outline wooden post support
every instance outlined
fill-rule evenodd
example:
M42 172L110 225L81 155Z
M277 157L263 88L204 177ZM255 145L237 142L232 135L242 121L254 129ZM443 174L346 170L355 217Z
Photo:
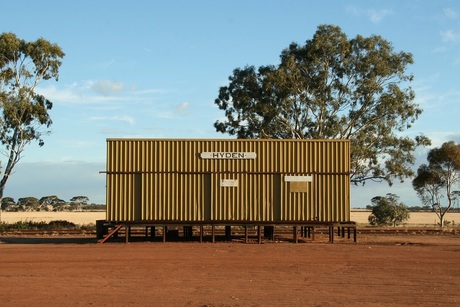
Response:
M293 227L293 235L294 243L296 243L297 245L298 241L298 227L299 226L295 225Z
M151 228L150 226L151 230L150 236L153 240L155 237L155 230L156 230L155 226L151 226Z
M244 226L245 230L245 243L248 243L248 226L246 225Z
M230 240L231 238L231 227L230 225L226 225L225 228L225 236L227 240Z
M212 243L215 243L215 225L214 224L210 227L212 228L211 233L212 231Z
M203 235L204 229L203 225L200 225L200 243L204 242L203 241L203 239L204 233Z
M258 237L258 243L261 244L262 242L261 226L262 225L258 225L257 227Z
M125 243L129 243L129 238L131 230L131 227L129 226L125 226Z
M333 243L334 241L334 225L330 225L329 228L329 243Z
M167 233L167 226L163 226L163 243L167 242L166 241Z

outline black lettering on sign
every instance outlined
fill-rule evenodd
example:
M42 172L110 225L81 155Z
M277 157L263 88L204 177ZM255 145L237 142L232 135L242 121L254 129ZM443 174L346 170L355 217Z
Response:
M255 159L257 155L253 152L203 152L199 154L202 159Z

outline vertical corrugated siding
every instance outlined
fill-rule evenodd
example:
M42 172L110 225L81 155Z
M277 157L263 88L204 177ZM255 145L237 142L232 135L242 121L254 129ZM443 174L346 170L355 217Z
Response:
M224 220L247 221L350 221L349 142L334 140L183 140L154 139L107 139L107 219L114 221L132 221L143 220L147 221L166 220L191 221ZM216 160L199 158L200 152L255 152L258 158L243 160ZM312 175L314 180L308 183L308 192L290 192L289 182L284 181L285 174ZM238 187L220 187L220 179L234 179L238 181Z

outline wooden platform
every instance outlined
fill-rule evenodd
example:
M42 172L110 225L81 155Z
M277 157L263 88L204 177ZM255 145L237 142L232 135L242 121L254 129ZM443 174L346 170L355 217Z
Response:
M357 238L356 223L351 221L345 222L294 221L285 221L276 223L270 222L223 221L206 223L199 221L188 222L176 221L145 221L127 222L98 220L96 223L98 242L103 243L113 237L117 237L123 228L124 230L125 243L129 243L132 228L145 228L145 238L154 238L156 235L156 229L159 228L163 243L179 237L179 232L178 228L181 228L181 233L184 238L192 238L194 233L198 233L199 241L203 242L206 235L211 235L211 242L216 242L216 228L220 226L225 228L225 237L229 239L232 237L232 227L238 227L244 229L244 242L249 243L249 231L256 232L257 243L262 243L262 237L273 240L276 228L290 228L292 231L294 243L298 243L299 237L307 237L314 240L315 228L328 228L329 232L329 242L334 243L335 230L337 235L343 238L351 238L351 232L353 232L353 240L357 243ZM262 236L262 227L264 233Z

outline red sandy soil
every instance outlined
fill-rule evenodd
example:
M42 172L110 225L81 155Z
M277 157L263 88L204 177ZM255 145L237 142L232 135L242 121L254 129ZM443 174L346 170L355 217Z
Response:
M460 235L452 233L415 235L407 234L360 234L357 243L347 239L336 239L334 244L327 243L327 237L316 236L315 241L303 240L296 245L289 241L254 243L229 242L221 241L216 243L182 242L135 242L127 244L118 242L99 244L91 237L9 237L0 235L0 305L7 306L289 306L460 306Z

